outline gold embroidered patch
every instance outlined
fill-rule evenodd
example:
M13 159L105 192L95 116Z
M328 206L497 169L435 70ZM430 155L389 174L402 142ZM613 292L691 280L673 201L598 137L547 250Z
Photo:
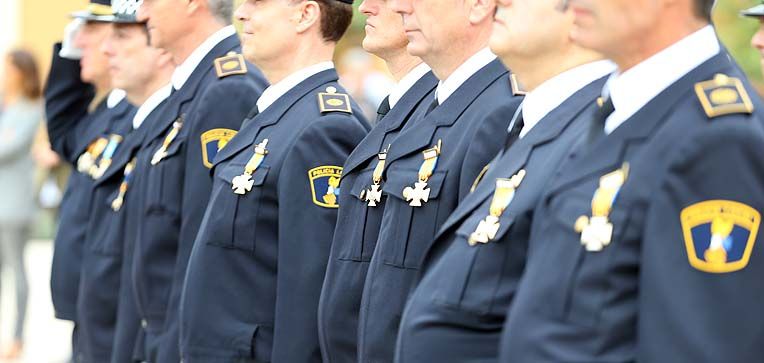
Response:
M242 74L247 73L247 66L244 57L240 54L234 52L230 52L225 56L218 58L214 61L216 72L218 78L223 78L231 75Z
M203 163L207 168L211 168L213 164L216 155L238 132L232 129L218 128L209 130L201 134L202 157Z
M695 91L700 102L707 116L711 118L727 114L744 113L751 114L754 108L751 100L740 79L727 76L723 74L718 74L711 80L700 82L695 84Z

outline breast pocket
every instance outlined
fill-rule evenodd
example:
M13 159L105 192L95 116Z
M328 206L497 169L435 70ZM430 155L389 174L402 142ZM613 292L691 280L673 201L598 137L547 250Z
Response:
M425 251L433 239L438 227L438 216L444 212L441 208L452 209L452 206L443 206L441 200L442 190L446 181L447 171L435 171L428 180L426 189L430 189L426 201L419 207L411 206L404 194L405 188L413 188L418 178L418 169L390 169L387 173L388 178L383 187L383 191L389 198L386 205L385 216L388 220L384 221L380 234L378 253L383 262L392 266L408 268L419 268ZM420 195L414 194L415 198L422 200Z
M508 215L500 216L498 232L491 241L470 246L468 242L480 223L485 217L488 211L474 214L459 227L454 234L453 241L447 241L448 245L439 260L433 268L438 276L437 301L476 314L498 313L503 315L507 309L523 265L526 241L513 241L512 235L527 233L528 222L515 223L515 217ZM488 208L480 208L482 212Z
M337 228L335 232L335 242L341 244L338 256L339 260L346 260L362 262L370 261L377 238L382 212L384 210L385 196L383 195L375 207L368 206L366 195L371 185L373 169L368 169L360 172L354 177L343 179L342 183L350 183L350 189L349 194L339 202L343 206L339 212Z
M185 138L177 138L170 143L163 158L157 162L151 164L146 174L147 198L149 210L148 213L167 214L174 216L178 216L182 197L184 180L185 162L184 153L186 142ZM160 145L153 145L154 151L159 149Z
M213 191L206 213L206 223L204 223L203 239L207 244L239 249L254 252L257 229L257 218L264 185L269 170L268 166L261 165L251 176L252 188L243 195L234 193L232 186L234 178L243 174L245 165L237 163L224 165L221 170L216 172Z
M562 281L557 281L559 289L549 289L555 292L544 303L555 317L581 326L596 327L607 301L615 290L612 286L614 274L620 273L613 268L618 264L617 260L628 258L628 254L639 253L634 250L634 244L625 239L625 232L629 227L629 208L622 205L615 205L609 216L609 220L613 227L611 242L600 251L588 251L581 242L581 234L575 231L574 227L577 219L582 215L591 216L591 196L567 196L554 201L548 206L553 216L554 239L548 250L543 252L549 266L553 266L558 271L552 275L564 277Z

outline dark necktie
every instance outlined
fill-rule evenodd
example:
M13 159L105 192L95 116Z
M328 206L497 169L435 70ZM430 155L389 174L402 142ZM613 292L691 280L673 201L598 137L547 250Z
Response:
M587 140L587 143L591 145L604 135L604 131L605 123L608 117L613 113L615 109L611 98L607 97L600 108L596 110L592 119Z
M389 96L388 96L383 99L377 110L377 114L376 123L377 123L383 119L390 110Z
M509 129L507 135L502 153L506 153L506 152L519 138L521 132L524 126L524 120L523 115L521 107L517 112L513 123L511 129Z
M250 111L243 122L240 128L240 130L242 129L251 123L255 117L260 113L259 108L256 104Z
M426 116L432 112L435 108L439 106L439 103L437 97L435 97L435 98L429 106L425 113L425 117Z

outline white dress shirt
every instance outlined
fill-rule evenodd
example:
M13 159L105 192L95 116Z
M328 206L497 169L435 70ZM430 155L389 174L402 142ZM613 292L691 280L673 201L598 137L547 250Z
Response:
M171 82L175 90L181 89L193 72L212 49L225 39L237 33L232 24L221 29L214 33L195 49L182 64L178 65L175 69L171 77Z
M437 88L436 92L438 104L442 104L452 94L469 78L491 62L496 59L496 55L491 52L489 48L484 48L472 56L455 70L448 78L439 82Z
M162 87L149 96L146 100L138 109L132 121L133 129L138 129L149 115L170 95L172 87L172 83L169 83Z
M259 112L263 112L271 105L290 90L308 78L323 71L334 68L334 64L330 61L326 61L315 64L294 72L277 83L269 86L265 89L256 103L258 108Z
M430 71L430 67L426 63L421 63L414 68L401 79L398 83L394 85L388 97L388 101L391 109L393 108L408 90L428 72Z
M615 110L605 121L604 133L609 134L632 116L660 93L691 71L720 52L719 41L712 26L708 25L638 64L624 73L616 72L608 80L605 91L611 97Z
M555 109L567 99L590 83L611 73L616 69L615 64L608 60L602 60L581 65L563 72L545 81L540 85L525 95L522 107L522 112L524 125L519 135L520 138L524 137L535 125L549 113Z
M126 97L126 93L124 90L118 89L113 89L108 95L106 100L106 104L108 109L111 109L115 107Z

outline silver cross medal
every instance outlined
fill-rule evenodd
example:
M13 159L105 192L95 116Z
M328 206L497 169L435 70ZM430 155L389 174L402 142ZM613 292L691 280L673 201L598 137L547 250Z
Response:
M252 176L263 160L268 151L266 147L269 139L265 139L255 147L255 153L247 163L244 171L241 175L237 176L232 179L232 188L235 194L243 195L252 190L254 183Z
M410 206L418 207L422 206L422 202L426 203L429 199L430 191L426 181L416 181L414 188L406 187L403 191L403 195L409 203Z
M254 180L251 179L252 175L244 173L232 179L232 185L235 194L243 195L252 190L254 184Z

